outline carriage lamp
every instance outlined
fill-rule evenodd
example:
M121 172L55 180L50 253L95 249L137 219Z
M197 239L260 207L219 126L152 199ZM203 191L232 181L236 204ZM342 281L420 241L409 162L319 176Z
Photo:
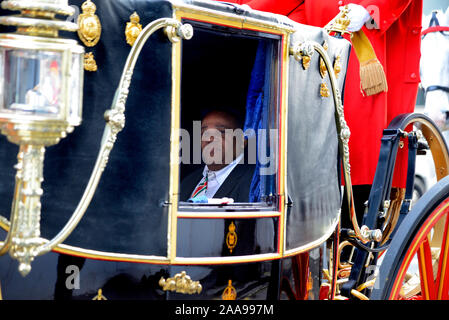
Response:
M59 38L59 30L76 31L78 27L74 23L58 19L59 16L69 16L74 14L75 10L69 6L67 0L17 0L1 2L1 7L6 10L18 11L18 14L0 17L0 24L16 28L16 32L0 34L0 129L9 141L19 145L18 159L14 195L10 217L10 227L5 241L1 243L0 254L10 253L11 257L18 260L20 273L25 276L31 269L31 263L39 253L39 247L46 241L40 237L40 223L43 170L45 147L56 144L81 123L83 74L83 57L84 49L74 40Z

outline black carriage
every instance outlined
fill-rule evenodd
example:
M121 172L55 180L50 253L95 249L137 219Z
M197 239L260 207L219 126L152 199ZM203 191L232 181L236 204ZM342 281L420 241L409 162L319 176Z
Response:
M50 252L34 259L30 273L24 278L16 270L17 262L6 255L0 257L0 281L3 299L325 299L408 298L420 295L427 298L447 298L447 200L449 182L446 178L449 158L446 145L430 119L416 114L399 116L385 131L378 167L363 222L360 229L353 210L347 147L349 132L343 117L342 95L350 43L337 34L332 36L326 30L296 23L282 16L260 12L232 4L198 0L180 1L96 1L93 13L101 24L101 35L95 44L83 42L85 52L82 124L58 144L48 148L45 155L41 226L41 237L45 243L56 237L57 242ZM247 139L258 155L253 162L248 202L192 203L183 198L182 180L202 164L197 140L198 122L206 108L231 108L246 117L244 129L254 132ZM406 193L400 213L389 210L390 187L397 149L407 139L409 147L409 175L413 176L415 154L431 150L440 182L409 211L410 193ZM2 183L0 187L2 213L9 210L13 198L17 147L3 139L0 151ZM345 181L353 229L342 231L339 224L342 198L341 176ZM417 251L422 286L408 284L417 277L406 272ZM344 265L339 262L340 250L349 245L354 248L352 260ZM0 221L5 238L11 223L5 216ZM386 251L379 274L375 274L379 254ZM83 0L69 2L83 13ZM78 34L63 32L64 36L78 40ZM61 236L60 230L73 229L70 235ZM436 283L428 268L436 270ZM413 179L409 179L407 192L413 186ZM415 130L406 132L412 123Z

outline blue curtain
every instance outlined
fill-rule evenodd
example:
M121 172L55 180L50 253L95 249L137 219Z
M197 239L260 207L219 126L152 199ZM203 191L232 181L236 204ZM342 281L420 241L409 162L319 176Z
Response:
M258 47L247 96L246 107L246 114L244 130L251 129L255 132L255 136L246 136L247 140L256 139L257 146L256 165L256 169L253 176L249 196L251 202L261 202L261 195L267 195L267 187L271 190L271 183L266 183L271 179L266 176L260 177L260 171L261 165L259 159L259 151L261 138L268 140L269 136L261 137L257 134L259 129L267 129L268 119L269 83L269 64L271 60L271 55L267 55L271 52L269 45L266 41L260 41Z

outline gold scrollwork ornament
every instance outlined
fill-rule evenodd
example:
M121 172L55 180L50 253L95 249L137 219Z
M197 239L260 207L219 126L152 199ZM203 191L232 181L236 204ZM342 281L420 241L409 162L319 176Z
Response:
M173 291L178 293L187 294L198 294L202 292L202 287L199 281L194 281L187 275L185 271L181 271L183 272L177 274L172 278L164 279L162 276L159 281L159 284L163 291Z
M237 235L235 231L236 229L234 222L231 222L231 223L228 228L229 231L228 232L226 238L226 242L227 246L230 251L231 254L233 250L236 247L237 243Z
M135 12L130 16L130 22L126 22L125 34L127 43L131 46L132 46L142 30L142 25L138 22L140 22L140 18L138 14Z
M97 65L92 52L89 52L84 54L84 68L86 71L90 71L93 72L97 71Z
M96 5L90 0L86 0L81 6L83 13L80 14L78 18L77 23L79 27L78 32L79 37L84 44L88 47L92 47L96 45L100 39L102 27L100 21L98 17L95 13L96 9Z

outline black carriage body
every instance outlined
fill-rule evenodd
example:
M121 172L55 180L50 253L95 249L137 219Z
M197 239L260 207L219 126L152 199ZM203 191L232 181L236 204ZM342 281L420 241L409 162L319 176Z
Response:
M323 29L298 24L284 17L210 1L96 1L96 12L103 26L100 41L93 47L85 47L86 52L93 52L98 68L96 72L84 72L83 123L58 144L47 149L45 158L41 225L42 237L50 239L64 226L77 206L92 172L102 141L105 111L111 107L130 48L126 42L124 29L134 11L138 14L143 27L157 19L174 18L193 26L193 39L173 44L162 30L155 32L143 47L133 73L126 103L126 125L118 135L95 194L79 225L60 247L34 261L30 275L23 279L15 270L17 263L6 256L0 257L0 277L3 299L92 299L100 288L107 299L205 299L220 298L232 279L238 298L318 298L322 264L326 251L325 243L337 226L341 199L338 166L338 138L336 129L334 98L320 96L320 85L324 82L333 91L328 77L321 78L319 54L312 55L309 69L288 54L292 44L309 40L328 45L328 54L332 62L339 56L342 66L335 90L341 93L350 49L347 40L329 37ZM272 190L256 203L219 206L177 204L182 178L194 169L183 164L177 168L172 163L178 152L173 152L173 131L200 118L203 106L209 101L219 101L245 109L253 79L255 61L261 50L264 54L264 104L274 116L269 121L277 131L276 142L278 148L275 160L279 170L271 176ZM1 169L0 202L1 213L9 211L13 194L17 147L2 138L0 152ZM158 279L171 277L184 270L194 280L199 280L203 287L201 294L188 295L162 291ZM237 227L238 245L232 253L225 241L232 221ZM316 280L312 290L293 293L286 283L296 281L306 289L311 271ZM306 277L292 279L292 267L302 272ZM77 0L69 3L81 9L82 0ZM80 282L78 287L74 277L78 269ZM78 39L76 34L61 33L67 37Z

